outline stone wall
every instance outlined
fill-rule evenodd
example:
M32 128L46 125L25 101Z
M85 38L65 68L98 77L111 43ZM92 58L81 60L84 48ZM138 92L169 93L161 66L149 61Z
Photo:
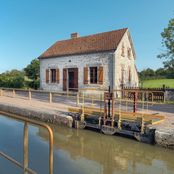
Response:
M121 88L120 87L122 72L122 67L124 70L124 85L128 87L138 87L139 83L138 72L137 74L136 65L136 56L134 52L134 48L132 43L131 45L131 39L129 35L129 32L127 31L120 42L116 51L115 54L116 59L115 64L116 74L115 78L116 82L115 88L117 89ZM129 74L129 67L131 71L131 82L129 82L129 78L128 80ZM130 57L128 57L128 53L127 51L130 47L131 51ZM124 44L124 57L122 54L122 47Z
M106 52L104 53L89 54L79 55L68 56L53 58L41 59L40 62L40 79L41 89L52 91L62 91L63 87L63 68L78 68L78 87L81 88L99 88L106 89L109 87L107 86L112 86L113 72L112 73L113 61L113 52ZM97 84L83 84L84 78L83 79L84 73L84 67L86 67L86 66L90 67L91 66L103 66L103 71L104 75L103 85ZM58 84L52 83L46 83L45 75L46 69L50 69L52 68L58 68L60 73L60 80ZM89 79L89 74L88 77Z

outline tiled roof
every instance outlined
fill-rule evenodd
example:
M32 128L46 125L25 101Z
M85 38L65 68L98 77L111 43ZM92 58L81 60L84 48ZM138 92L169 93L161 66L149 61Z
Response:
M90 53L101 52L113 50L117 50L116 49L124 34L127 30L127 28L122 29L112 31L97 34L81 37L75 38L67 40L58 41L45 51L39 58L45 58L58 57L68 55L72 55Z

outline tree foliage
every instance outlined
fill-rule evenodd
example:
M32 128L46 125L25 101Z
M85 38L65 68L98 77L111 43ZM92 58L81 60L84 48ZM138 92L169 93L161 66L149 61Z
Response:
M14 88L20 88L24 87L24 73L23 71L13 70L12 71L8 71L4 73L0 74L0 85L1 87Z
M165 52L157 56L160 58L166 58L168 62L169 61L174 60L174 18L170 20L166 29L165 27L164 30L161 34L162 38L162 46L166 48Z
M173 67L174 69L174 60L172 66L171 64L167 64L167 61L166 64L165 63L164 68L160 68L156 70L151 69L149 68L145 69L140 72L139 71L139 76L140 80L144 80L157 79L169 79L174 78Z
M39 80L40 82L39 78L40 70L40 63L38 59L33 59L35 60L32 60L30 64L25 68L24 67L25 74L28 78L29 79L26 83L28 87L36 89L38 89L40 85Z
M39 78L40 68L40 64L38 59L33 59L35 60L32 60L30 64L25 68L24 69L26 75L29 79L36 80Z
M39 82L39 60L37 59L35 59L31 61L31 62L23 71L15 70L8 71L4 73L0 74L0 87L15 88L31 88L38 89L40 85Z

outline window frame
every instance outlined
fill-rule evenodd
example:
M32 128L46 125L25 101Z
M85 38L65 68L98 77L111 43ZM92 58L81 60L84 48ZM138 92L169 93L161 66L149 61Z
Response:
M90 84L98 84L98 67L96 66L92 66L90 67L89 68L89 80Z
M51 76L50 79L51 84L52 83L56 83L56 68L51 68L50 71Z

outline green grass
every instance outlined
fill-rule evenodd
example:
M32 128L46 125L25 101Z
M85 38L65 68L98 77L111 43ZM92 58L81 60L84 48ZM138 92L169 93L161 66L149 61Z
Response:
M144 80L142 83L142 87L147 88L162 88L163 87L163 83L166 87L174 88L174 79L155 79L153 80Z

